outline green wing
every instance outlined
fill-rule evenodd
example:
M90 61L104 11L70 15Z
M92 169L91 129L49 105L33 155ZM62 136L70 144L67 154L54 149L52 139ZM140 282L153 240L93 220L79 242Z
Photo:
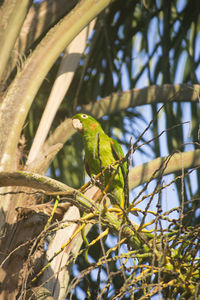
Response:
M119 160L123 158L124 156L123 150L122 149L119 143L115 140L111 138L110 139L111 147L113 155L116 160ZM121 167L123 175L124 179L126 175L128 171L128 169L127 162L126 162L122 164Z
M89 165L85 158L84 157L84 161L85 169L88 175L91 177L91 173L90 170Z
M121 166L121 168L124 180L124 184L126 185L126 191L127 191L125 196L123 200L123 207L128 207L129 205L129 186L127 180L126 182L126 178L128 171L128 166L126 160ZM112 152L115 159L118 160L123 158L124 156L123 150L122 149L120 145L116 140L112 139L110 139Z

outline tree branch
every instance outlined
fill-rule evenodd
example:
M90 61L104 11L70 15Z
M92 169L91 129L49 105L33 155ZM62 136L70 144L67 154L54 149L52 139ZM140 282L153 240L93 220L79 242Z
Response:
M2 8L0 18L0 45L1 43L0 52L0 83L2 79L3 81L3 74L10 56L12 50L16 41L18 35L25 18L29 8L31 1L30 0L10 1L12 0L8 1L5 1Z
M26 50L30 48L33 43L39 38L54 24L69 11L74 7L78 0L71 0L66 2L65 0L57 0L56 2L53 0L46 0L31 7L28 13L21 30L20 34L16 43L15 48L18 52L18 53L23 54Z
M19 60L23 62L25 52L29 53L33 48L34 43L46 33L50 28L52 26L58 22L61 17L62 17L74 7L78 0L72 0L68 1L64 0L56 0L58 1L50 0L45 0L41 2L33 4L28 13L22 27L18 37L16 41L8 67L6 70L4 81L8 78Z
M180 173L182 170L182 168L187 169L198 167L200 166L200 150L193 150L195 151L182 152L173 154L172 156L162 157L157 158L149 162L132 168L129 173L129 183L130 189L132 189L144 183L149 181L152 177L152 179L158 178L161 174L162 175L172 174L179 171ZM156 174L153 176L154 172Z
M29 187L34 189L41 190L48 192L70 192L74 191L73 189L64 184L60 182L45 176L40 175L35 173L23 171L18 171L16 172L4 172L0 173L0 187L13 186L20 186Z
M110 115L114 113L120 112L122 110L141 105L164 102L162 103L169 102L169 98L173 102L182 102L186 101L191 102L198 102L200 99L200 85L193 85L179 84L175 85L171 84L165 84L161 86L154 85L141 89L134 89L121 93L114 93L110 96L101 99L93 103L84 106L80 111L87 113L93 116L98 119L105 115ZM46 149L51 145L58 143L65 143L75 132L74 127L73 129L71 119L67 119L60 124L50 136L44 145L44 149Z
M109 115L131 107L134 107L147 104L158 103L165 103L169 101L178 102L183 102L187 101L192 102L198 102L200 98L200 85L175 84L165 84L161 86L153 85L140 89L135 88L131 90L125 92L119 93L114 93L110 96L101 99L101 100L85 105L81 111L88 113L95 116L96 118L100 118L105 115Z
M200 150L176 153L171 156L163 157L158 158L147 163L132 168L129 173L129 184L131 189L132 189L148 181L154 173L153 179L157 178L161 175L165 175L176 172L180 171L184 168L185 169L189 169L197 167L200 165ZM23 186L28 187L49 193L53 192L57 193L68 192L69 194L75 192L81 195L78 191L58 181L45 176L44 176L30 172L20 171L10 173L12 172L4 172L0 173L0 187L11 186ZM83 201L83 207L85 204Z

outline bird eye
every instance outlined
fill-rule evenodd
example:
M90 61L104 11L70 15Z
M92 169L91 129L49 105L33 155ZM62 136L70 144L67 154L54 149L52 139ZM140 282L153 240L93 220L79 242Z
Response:
M83 118L87 118L89 117L85 114L82 114L81 117Z

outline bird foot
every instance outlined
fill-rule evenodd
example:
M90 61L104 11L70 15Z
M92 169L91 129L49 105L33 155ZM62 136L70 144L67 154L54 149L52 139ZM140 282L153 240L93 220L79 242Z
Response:
M117 170L116 169L113 165L109 165L107 168L107 169L110 174L114 173L112 172Z

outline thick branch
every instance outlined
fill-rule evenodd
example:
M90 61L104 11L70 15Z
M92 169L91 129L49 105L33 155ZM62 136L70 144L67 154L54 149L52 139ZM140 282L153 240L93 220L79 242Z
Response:
M129 181L130 189L132 189L146 182L152 178L153 179L158 178L161 174L164 175L171 174L175 172L181 172L182 170L193 168L200 166L200 150L196 150L194 151L190 151L182 153L177 153L170 157L161 157L144 164L135 167L130 170L129 177Z
M165 175L187 169L198 167L200 164L200 150L191 151L180 153L176 153L170 157L162 157L141 165L135 167L130 170L129 177L130 188L132 189L135 187L148 181L152 176L154 174L153 178L157 178L161 175ZM58 181L45 176L44 176L30 172L20 171L11 173L7 172L0 173L0 187L11 186L24 186L39 190L42 190L48 192L71 192L69 193L77 192L76 190Z
M0 52L0 81L3 79L2 76L6 67L8 61L16 40L19 32L23 23L31 2L30 0L17 0L19 1L14 0L6 1L3 5L0 17L0 45L1 43Z
M161 86L154 85L141 89L134 89L121 93L115 93L110 96L84 106L81 111L89 114L93 116L98 119L105 115L110 115L131 107L135 107L141 105L163 102L164 103L169 101L178 102L182 102L186 101L191 102L198 102L200 98L200 85L193 85L179 84L175 85L171 84L165 84ZM46 149L51 145L58 143L64 143L76 132L72 126L71 119L67 119L61 123L51 135L44 146L44 149Z
M73 191L73 189L64 184L60 182L45 176L40 175L35 173L22 171L18 171L16 172L11 173L7 172L4 172L0 173L0 187L11 186L20 186L29 187L34 189L41 190L49 192L62 192L67 191L65 192Z
M88 210L92 209L92 205L94 205L94 202L86 197L81 193L75 189L72 188L58 181L42 175L30 172L22 171L15 172L4 172L0 173L0 187L13 186L30 187L28 188L36 189L36 192L42 192L48 195L65 195L66 201L74 205L79 207L79 209L84 210Z
M119 93L115 93L98 101L89 104L84 106L82 111L88 113L95 116L96 118L100 118L105 115L109 115L131 107L134 107L146 104L158 103L160 102L165 103L169 101L178 102L185 102L183 101L195 102L199 101L200 97L200 85L172 84L165 84L161 86L154 85L141 89L133 89L125 92Z
M28 13L23 25L19 36L15 46L16 50L21 54L22 54L39 38L54 24L69 11L74 7L78 0L72 0L68 1L64 0L56 0L58 1L50 0L46 0L31 7Z
M6 77L3 79L6 80L9 76L19 59L23 58L24 53L32 48L37 39L38 39L47 32L47 30L69 11L74 7L78 0L72 0L68 1L64 0L45 0L40 3L34 4L30 9L27 15L16 42L12 54L11 60L7 69L6 70Z
M41 154L37 156L37 160L36 158L33 163L29 164L25 169L26 171L30 171L44 175L52 161L56 155L60 150L63 146L63 144L59 143L61 144L56 144L48 148L46 152L44 153L39 153Z

